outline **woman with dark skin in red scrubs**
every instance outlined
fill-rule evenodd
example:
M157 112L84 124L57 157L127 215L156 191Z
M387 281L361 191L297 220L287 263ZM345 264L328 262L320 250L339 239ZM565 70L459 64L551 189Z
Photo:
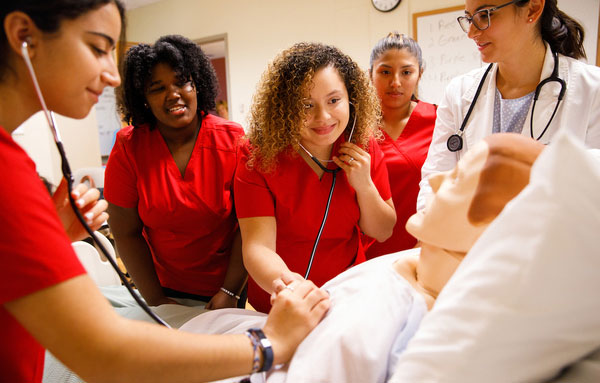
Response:
M195 43L181 36L163 36L152 46L141 44L133 47L127 52L121 106L125 119L133 125L120 131L106 167L104 194L109 204L110 224L119 253L140 292L150 305L177 303L171 298L190 298L211 309L236 307L247 277L242 262L239 232L233 205L233 177L237 163L236 148L243 131L240 125L208 113L215 108L217 81L210 61Z

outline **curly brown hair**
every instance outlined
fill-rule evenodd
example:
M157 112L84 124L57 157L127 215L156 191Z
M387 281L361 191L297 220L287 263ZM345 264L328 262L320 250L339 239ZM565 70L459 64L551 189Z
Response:
M345 132L349 133L356 114L356 125L351 141L365 148L370 138L381 136L378 127L381 116L380 104L375 91L365 72L348 56L335 47L318 43L307 43L303 42L294 45L278 54L263 74L254 96L250 114L249 128L247 136L251 147L249 164L250 168L256 164L263 170L268 171L276 167L278 155L291 148L294 153L299 149L300 131L306 119L305 105L303 100L310 91L314 75L318 70L330 66L337 70L344 82L348 93L349 99L353 106L350 110L349 122Z

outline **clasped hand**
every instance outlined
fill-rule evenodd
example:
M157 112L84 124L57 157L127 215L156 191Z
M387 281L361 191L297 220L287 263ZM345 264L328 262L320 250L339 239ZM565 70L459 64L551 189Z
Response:
M345 142L340 145L338 156L334 156L333 159L337 166L343 169L347 177L349 184L358 192L368 187L372 182L370 174L371 160L370 154L355 144L349 142Z
M108 207L106 200L99 200L100 194L99 190L95 188L88 188L86 184L81 183L73 187L72 195L87 224L94 231L100 228L104 222L108 219L108 215L105 211ZM85 238L89 235L79 221L69 202L67 183L64 177L52 197L53 202L59 217L71 241L78 241Z

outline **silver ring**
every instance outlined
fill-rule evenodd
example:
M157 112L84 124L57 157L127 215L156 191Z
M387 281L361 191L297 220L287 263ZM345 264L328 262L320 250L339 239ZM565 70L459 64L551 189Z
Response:
M292 293L294 290L294 289L291 285L287 285L286 284L285 289L289 289Z
M348 159L348 164L349 164L355 160L353 157L350 157L349 161Z

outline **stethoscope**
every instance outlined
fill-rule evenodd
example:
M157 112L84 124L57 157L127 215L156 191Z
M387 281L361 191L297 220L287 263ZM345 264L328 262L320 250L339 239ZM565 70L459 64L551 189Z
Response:
M325 172L332 174L332 182L323 218L313 246L305 274L304 279L308 279L308 277L312 267L316 251L318 245L327 219L336 182L336 177L341 168L331 169L327 168L298 141L299 145L316 164ZM354 112L354 118L351 130L347 142L350 142L355 128L356 120L356 109ZM348 104L354 106L350 101Z
M552 52L554 63L553 71L550 77L546 78L538 84L535 90L530 120L530 136L536 140L540 140L547 130L552 121L563 98L566 90L566 83L558 75L558 53ZM560 90L557 102L552 114L547 124L539 136L535 138L533 130L533 120L535 107L541 91L542 87L551 82L558 82L560 85ZM459 131L448 138L447 143L448 150L452 152L456 152L462 149L463 145L463 141L462 136L470 116L478 98L486 78L491 69L494 64L490 64L487 68L479 84L473 100L462 123Z
M76 205L75 201L72 196L73 184L74 180L54 118L53 112L49 111L47 107L36 77L31 61L28 54L28 44L26 40L21 47L21 52L33 82L36 93L47 121L52 133L61 158L61 169L64 177L67 181L69 202L78 219L82 225L114 269L129 292L142 309L156 322L170 329L170 327L167 323L155 314L141 298L137 295L116 263L88 225Z

